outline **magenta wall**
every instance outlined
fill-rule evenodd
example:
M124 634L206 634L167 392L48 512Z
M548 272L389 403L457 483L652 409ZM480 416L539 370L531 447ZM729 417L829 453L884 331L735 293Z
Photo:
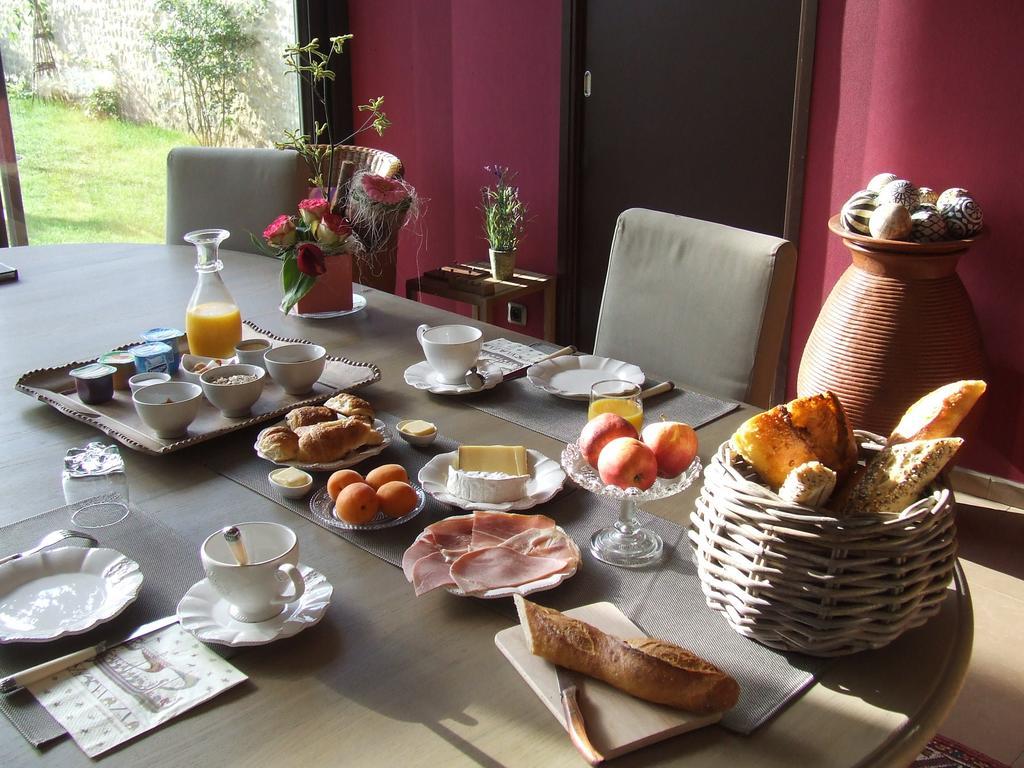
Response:
M938 189L959 185L972 190L984 209L990 235L963 258L959 271L977 309L992 373L981 431L965 450L964 465L1020 481L1024 478L1024 315L1018 307L1024 292L1024 229L1024 100L1022 96L1024 4L1009 0L970 4L952 0L824 0L819 7L803 211L790 366L790 391L794 391L799 359L820 306L850 259L839 241L827 234L826 219L873 175L885 169ZM553 273L556 264L561 23L561 3L551 0L521 0L497 3L468 0L349 0L354 90L357 103L382 94L394 125L383 138L365 134L360 142L389 149L405 161L408 178L427 201L418 232L406 233L401 243L399 281L430 267L487 256L476 209L483 166L496 161L519 169L521 189L534 214L519 258L525 267ZM541 304L530 302L528 332L540 336Z
M967 187L982 205L989 234L960 261L959 272L975 305L990 365L990 386L980 432L967 444L961 464L1021 482L1024 478L1024 314L1019 307L1024 290L1024 149L1024 93L1020 87L1024 73L1024 4L1010 0L965 4L959 0L830 0L819 4L804 200L795 301L789 391L794 391L800 356L823 301L850 260L847 250L826 229L826 220L875 173L889 171L940 191L951 186Z
M483 166L498 163L517 170L521 196L530 208L530 221L518 257L519 266L553 274L556 266L561 33L561 3L550 0L520 0L498 3L467 0L349 0L354 99L357 104L384 94L385 110L394 124L382 138L367 132L357 142L389 150L403 159L408 180L426 203L417 229L403 233L399 253L399 292L406 278L453 261L487 259L487 243L483 236L478 209L480 188L487 180ZM527 299L528 333L542 335L542 303L539 296ZM504 325L505 307L499 308L498 324Z

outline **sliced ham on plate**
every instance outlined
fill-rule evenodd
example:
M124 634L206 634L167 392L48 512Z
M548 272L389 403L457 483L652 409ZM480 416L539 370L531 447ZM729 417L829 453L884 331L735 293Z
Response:
M569 562L576 562L579 558L579 552L575 543L562 530L555 528L524 531L504 541L500 546L518 551L522 554L538 557L559 558Z
M556 526L554 520L544 515L523 515L499 512L475 511L473 515L471 546L473 550L489 546L495 546L518 534L529 530L552 529Z
M451 565L439 551L435 553L418 559L412 569L412 581L417 597L438 588L455 586L456 583L451 573Z
M505 547L490 547L467 552L450 566L451 577L459 588L468 595L478 595L497 588L518 586L539 580L563 571L568 565L565 559L530 556Z
M419 538L403 553L402 566L403 572L407 580L412 582L414 566L418 560L439 552L438 546L430 540L425 538Z

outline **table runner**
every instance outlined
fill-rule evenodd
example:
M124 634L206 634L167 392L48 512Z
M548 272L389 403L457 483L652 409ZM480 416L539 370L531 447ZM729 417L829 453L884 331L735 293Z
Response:
M765 722L810 684L826 662L822 660L778 652L738 635L717 612L706 605L684 527L642 512L643 523L659 533L665 542L666 556L657 566L635 569L618 568L595 560L588 550L591 533L614 522L619 512L618 502L582 491L568 482L565 490L548 503L531 511L550 515L575 540L584 556L579 573L552 591L533 594L533 600L562 610L604 600L614 603L647 633L680 644L728 671L739 682L742 692L738 705L724 716L721 725L746 735ZM251 446L240 440L220 441L217 451L204 451L198 458L213 470L282 505L310 521L320 524L309 510L309 497L297 501L283 499L266 480L271 465L255 456ZM424 512L406 524L383 530L360 532L323 527L393 565L400 567L402 554L426 525L453 514L466 514L429 497ZM396 436L395 442L361 469L392 462L404 465L412 478L433 455L455 449L457 443L440 437L427 449L415 449ZM487 607L498 608L514 624L515 613L510 600L490 600ZM392 427L397 417L379 412L376 416Z
M474 408L564 442L575 441L586 421L588 405L586 401L575 401L553 396L535 387L525 378L500 383L492 389L461 397L467 404ZM676 389L669 393L655 396L644 402L645 415L648 422L664 417L669 420L685 422L696 429L736 409L739 403L723 400L691 390ZM648 388L660 382L649 380L644 385Z
M117 550L140 564L145 578L138 599L119 616L87 633L63 638L53 642L28 644L22 643L0 646L0 677L87 647L104 639L125 635L140 625L175 612L178 601L188 588L204 576L196 547L176 533L131 506L131 512L125 520L105 528L81 529L96 538L100 545ZM66 730L25 690L0 698L0 709L23 736L36 747L66 735ZM5 553L23 551L35 545L48 532L63 528L74 528L70 521L71 516L85 501L54 509L34 517L3 527L0 531Z

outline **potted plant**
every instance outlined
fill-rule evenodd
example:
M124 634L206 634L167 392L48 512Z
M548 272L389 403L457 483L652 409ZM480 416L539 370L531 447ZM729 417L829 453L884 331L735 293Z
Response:
M517 175L505 166L485 166L486 171L494 176L494 181L481 189L483 221L485 236L489 243L489 249L492 277L497 280L505 280L512 277L515 267L515 257L519 242L524 233L527 207L520 199L518 187L511 185Z

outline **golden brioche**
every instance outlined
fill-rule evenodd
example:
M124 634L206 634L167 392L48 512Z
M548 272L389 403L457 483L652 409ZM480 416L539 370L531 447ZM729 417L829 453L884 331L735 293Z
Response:
M986 390L986 382L979 380L965 380L951 383L928 393L909 407L889 437L887 445L891 445L913 441L950 437Z
M805 431L796 429L792 423L785 405L780 405L747 420L732 436L731 443L733 447L769 485L776 489L780 487L791 470L800 465L818 459L808 442Z
M786 404L785 408L789 414L791 423L794 427L805 431L805 437L812 451L820 462L841 476L845 476L857 462L857 446L853 430L837 396L829 390L822 393L795 399Z

